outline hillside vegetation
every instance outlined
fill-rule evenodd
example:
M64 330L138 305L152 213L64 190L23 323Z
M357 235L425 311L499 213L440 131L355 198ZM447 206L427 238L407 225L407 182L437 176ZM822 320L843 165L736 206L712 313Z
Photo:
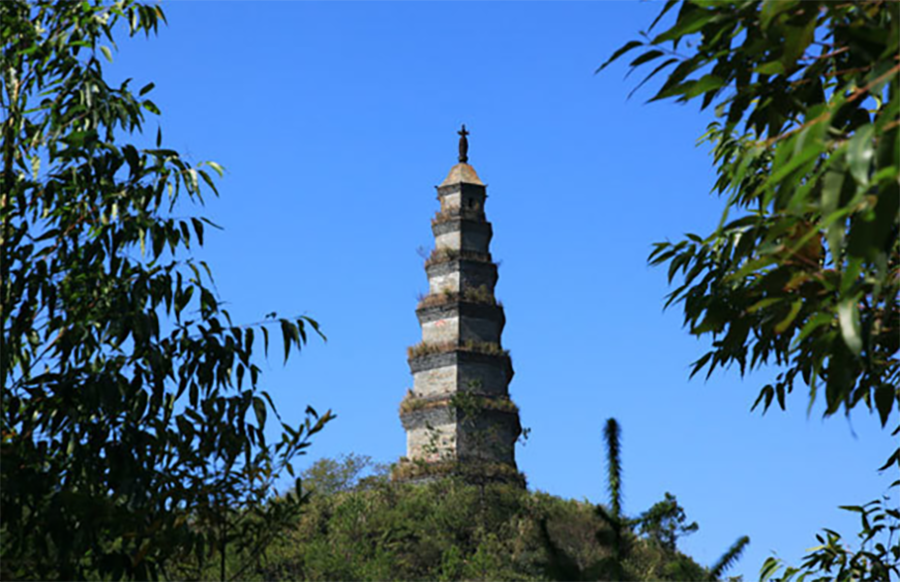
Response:
M471 485L451 477L418 484L389 482L385 467L375 467L374 474L359 480L359 476L372 469L367 457L351 455L338 461L323 458L304 474L305 510L294 527L255 557L251 549L226 555L228 578L254 580L496 580L610 579L612 558L627 580L709 580L714 574L677 550L674 543L680 533L688 533L697 527L683 526L683 512L671 498L682 519L656 520L656 526L646 526L648 512L630 522L622 537L617 559L608 542L612 533L599 508L585 501L566 500L543 492L531 492L510 484ZM219 557L214 557L205 568L185 567L178 576L204 578L219 574Z

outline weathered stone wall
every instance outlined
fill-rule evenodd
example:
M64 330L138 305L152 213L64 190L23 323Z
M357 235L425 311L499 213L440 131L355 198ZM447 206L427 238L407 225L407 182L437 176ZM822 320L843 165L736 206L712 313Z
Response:
M459 317L447 317L449 318L435 320L422 323L422 338L423 342L439 344L451 342L455 342L460 337L459 330Z
M450 264L448 263L435 264L433 269L430 268L433 274L429 274L429 291L431 294L450 293L455 293L459 291L460 287L460 274L458 270L446 269L437 268L441 265Z
M493 355L465 352L460 352L458 363L457 383L459 390L469 392L484 394L488 396L508 396L508 385L514 374L510 358L505 355Z
M439 344L439 343L454 342L458 341L464 344L468 341L499 344L501 336L502 323L495 320L479 319L468 317L450 317L422 323L422 338L424 342Z
M432 397L451 394L460 391L484 394L490 396L506 396L508 392L508 384L514 374L509 356L484 354L462 351L452 351L410 359L409 364L414 377L413 392L419 397Z
M457 370L455 365L449 363L440 367L418 371L413 373L414 379L413 391L416 395L422 397L432 397L452 394L456 392L458 384Z
M457 428L455 423L434 425L430 428L426 427L415 428L407 430L407 457L411 459L420 459L430 462L434 462L457 459Z
M461 250L487 253L492 236L492 229L490 223L483 221L477 221L458 219L452 219L437 224L433 226L436 248L441 249Z
M437 400L438 406L425 407L412 410L408 412L401 413L401 421L405 429L409 430L453 424L458 421L458 417L456 409L448 404L449 399ZM429 402L428 400L422 399L418 399L419 402Z
M467 259L454 259L430 264L425 268L429 281L429 293L438 294L445 292L458 292L463 289L476 289L483 286L492 294L498 278L497 265L491 262Z
M431 462L451 460L473 460L514 464L514 446L521 432L517 412L486 409L463 411L452 405L415 410L402 414L401 419L407 434L407 451L409 459L421 459Z
M441 210L445 212L461 208L471 210L483 210L486 197L486 191L485 187L472 184L454 184L438 188L438 198L441 204Z
M476 460L514 464L514 446L521 432L517 413L513 412L484 410L474 415L467 416L458 421L457 453L460 460Z
M461 192L457 190L457 191L448 192L442 195L439 195L439 199L441 203L441 208L442 212L446 212L461 208L462 206L461 202L462 198Z
M415 410L401 414L401 421L407 433L407 456L411 459L421 459L433 462L457 459L458 431L458 415L456 409L445 406L440 406L435 408L427 408Z
M501 339L501 334L503 326L502 321L492 320L480 318L466 317L461 317L457 325L459 340L464 343L470 341L499 344Z

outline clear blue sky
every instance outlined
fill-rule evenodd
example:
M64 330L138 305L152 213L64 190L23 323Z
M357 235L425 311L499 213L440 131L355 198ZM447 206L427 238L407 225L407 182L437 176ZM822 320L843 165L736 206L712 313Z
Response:
M735 570L752 580L771 551L796 562L824 525L854 536L858 521L836 506L867 501L882 494L893 476L875 472L896 445L866 412L822 421L819 409L806 417L807 396L795 392L786 412L749 413L750 406L772 370L741 379L736 371L688 381L689 366L707 347L684 331L678 309L664 313L665 272L645 265L652 242L714 229L722 204L708 192L714 179L708 152L694 145L709 119L692 106L643 103L649 92L625 99L636 79L623 80L624 64L594 76L593 71L611 52L649 24L660 5L628 2L560 3L431 3L182 2L165 4L170 25L155 39L122 40L111 77L134 77L135 88L153 80L166 144L198 161L212 159L228 168L217 198L204 211L226 230L209 234L204 257L214 268L219 293L238 322L258 321L271 311L316 317L327 335L283 368L276 349L262 380L287 418L299 421L307 404L338 413L297 468L320 457L355 451L389 463L406 452L397 407L411 381L404 348L420 340L415 297L428 288L418 248L433 245L429 219L437 207L434 189L456 160L456 131L462 122L470 129L470 162L489 186L488 217L494 224L493 256L502 261L497 294L506 307L505 347L511 349L516 375L509 389L532 436L516 455L531 487L571 498L605 501L602 423L613 415L623 426L625 510L639 513L672 491L701 529L680 546L700 562L709 565L740 535L749 534L753 543Z

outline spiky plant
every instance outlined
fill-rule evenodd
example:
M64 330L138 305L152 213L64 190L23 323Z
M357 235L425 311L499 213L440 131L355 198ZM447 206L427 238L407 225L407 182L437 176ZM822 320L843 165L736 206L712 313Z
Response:
M606 579L622 580L627 579L624 562L629 553L628 535L632 524L622 513L622 467L620 454L621 450L621 430L616 418L608 418L604 428L604 440L606 444L607 460L607 485L610 501L608 509L601 505L596 505L596 512L610 528L598 530L596 535L598 542L610 548L610 555L602 559L591 568L593 577L598 575Z
M710 569L710 580L720 580L725 571L729 569L737 562L747 545L749 545L750 539L748 536L742 536L724 553Z

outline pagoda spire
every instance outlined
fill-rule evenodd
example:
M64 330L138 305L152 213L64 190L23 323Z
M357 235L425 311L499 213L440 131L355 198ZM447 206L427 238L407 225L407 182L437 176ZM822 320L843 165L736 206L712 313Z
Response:
M466 129L465 124L462 124L461 129L457 134L460 135L459 144L459 155L458 159L460 163L468 163L468 142L467 137L469 133Z
M394 479L416 481L446 475L461 475L471 482L499 480L525 484L515 462L515 444L521 432L518 409L509 396L508 385L514 374L509 353L502 347L501 336L505 321L504 309L493 295L499 272L489 250L493 230L485 215L486 187L468 163L468 133L464 124L459 132L459 160L437 190L440 209L432 221L435 248L425 265L430 291L418 304L416 312L422 331L422 341L408 349L408 361L414 381L400 407L400 417L407 434L407 454L395 468Z

